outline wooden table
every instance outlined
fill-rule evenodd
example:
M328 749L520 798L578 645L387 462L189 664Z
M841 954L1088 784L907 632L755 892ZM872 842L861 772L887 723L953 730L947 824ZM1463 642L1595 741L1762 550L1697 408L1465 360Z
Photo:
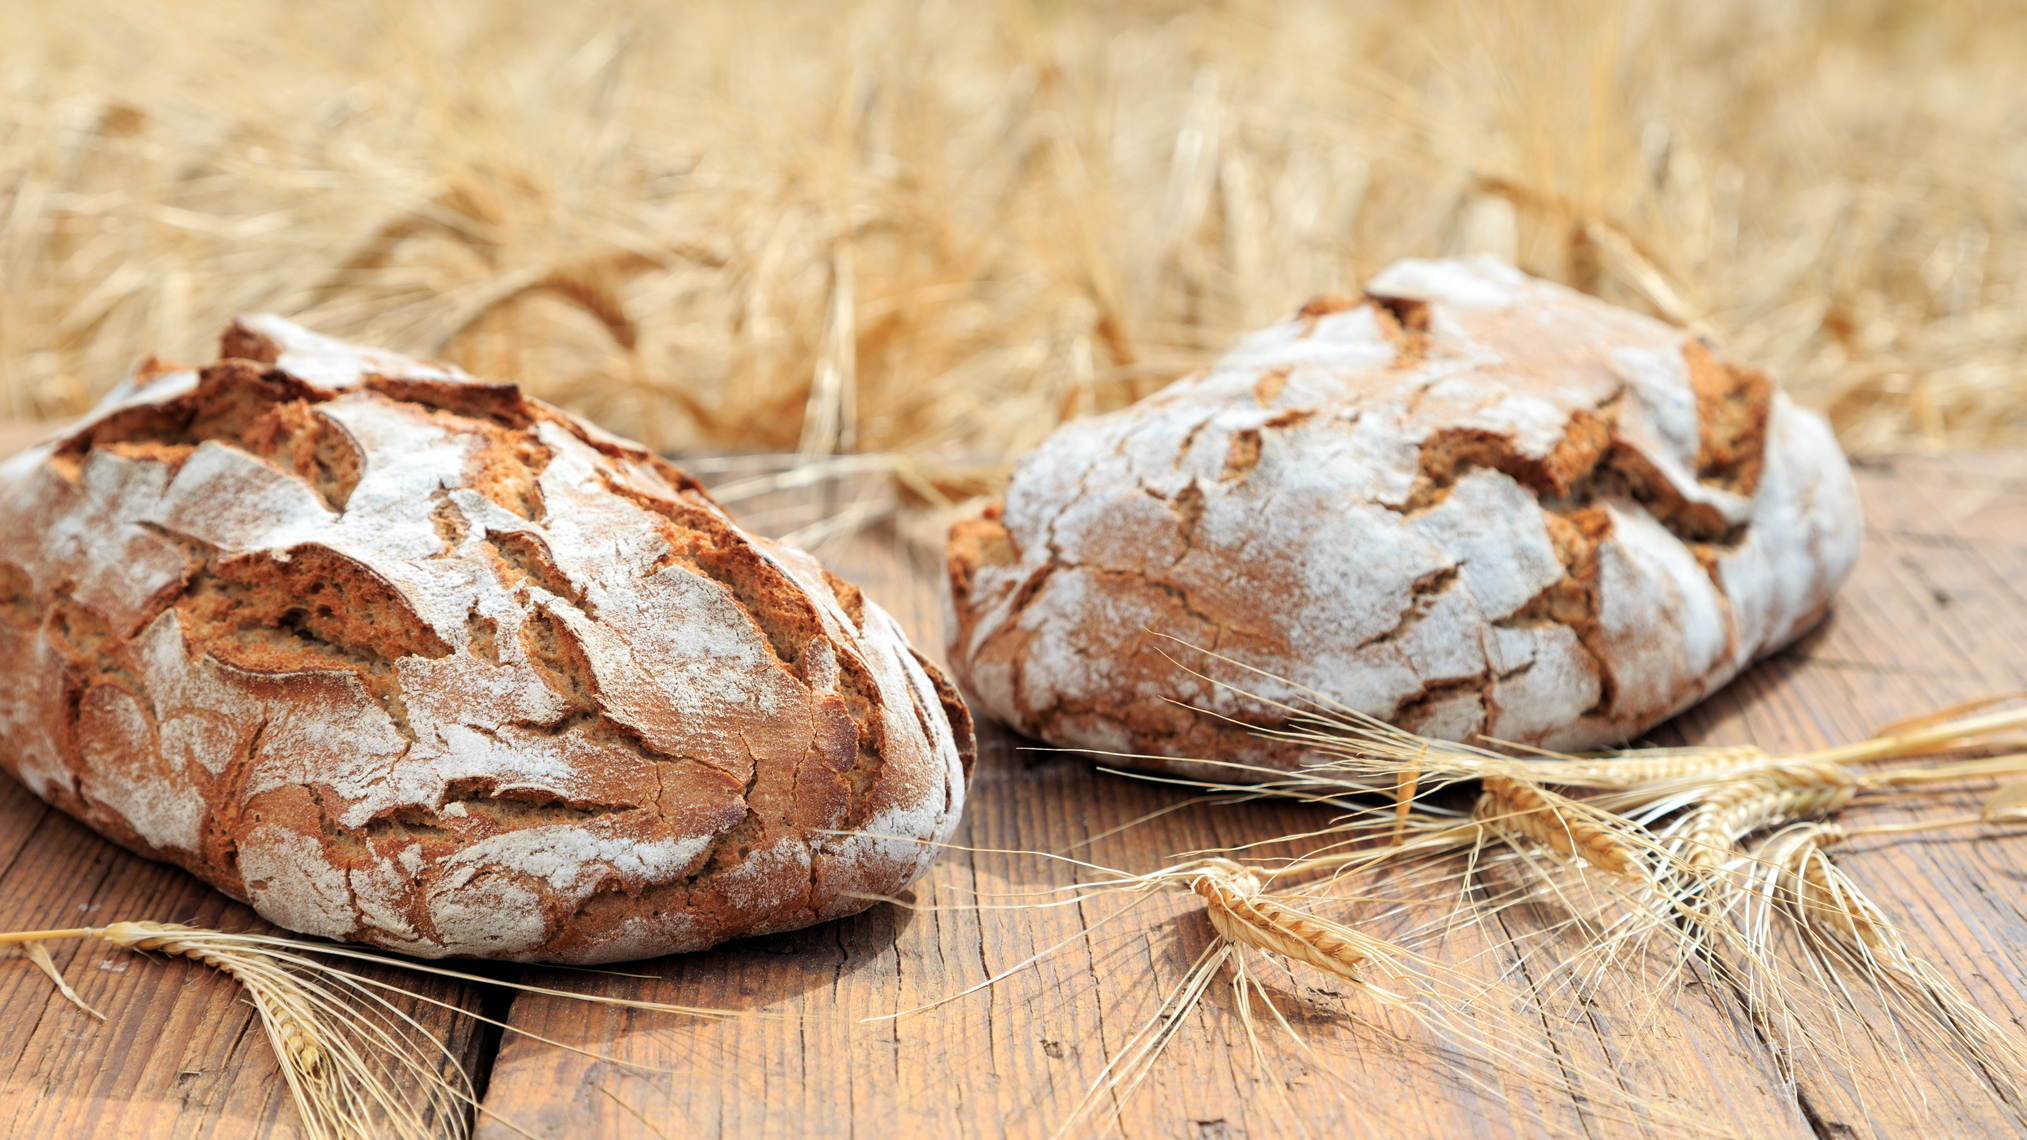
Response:
M1161 899L1083 939L1115 903L1030 910L978 905L981 896L1075 882L1074 868L996 850L1062 851L1118 868L1153 869L1174 852L1268 839L1317 825L1321 810L1279 804L1207 805L1178 789L1100 773L1083 757L1039 750L986 725L961 845L914 888L915 910L882 904L854 918L629 968L638 976L495 967L501 974L560 988L796 1016L714 1023L604 1009L485 986L434 984L431 995L613 1059L599 1060L416 1007L486 1092L480 1136L673 1136L1046 1137L1064 1121L1210 935L1199 908L1183 897ZM1656 743L1751 741L1775 750L1854 740L1879 723L1999 690L2027 688L2027 453L1872 462L1859 469L1870 524L1861 564L1823 627L1654 735ZM0 1134L11 1137L295 1135L296 1121L265 1042L233 983L200 967L76 943L51 947L82 996L110 1016L102 1025L65 1003L23 957L0 954ZM1123 1135L1200 1139L1297 1135L1438 1136L1537 1132L1542 1121L1600 1134L1626 1131L1580 1117L1572 1105L1533 1102L1525 1114L1440 1076L1440 1066L1376 1046L1344 1017L1344 997L1294 981L1278 996L1314 1052L1276 1044L1274 1082L1254 1071L1228 990L1214 989L1119 1119ZM1920 1051L1862 1062L1901 1070L1925 1104L1806 1072L1791 1092L1735 998L1721 986L1691 983L1660 1010L1631 1010L1597 997L1578 1019L1543 1023L1551 1048L1626 1059L1628 1081L1737 1135L1812 1137L2023 1134L2027 1129L1996 1100ZM1899 917L1949 976L2002 1022L2026 1009L2027 839L1864 844L1841 863ZM252 914L184 875L114 848L0 776L0 930L146 917L239 929L259 926ZM895 544L863 540L832 558L929 648L942 644L936 567ZM1062 951L992 987L912 1018L864 1023L966 989L1059 942ZM1125 833L1112 830L1166 808L1173 810Z

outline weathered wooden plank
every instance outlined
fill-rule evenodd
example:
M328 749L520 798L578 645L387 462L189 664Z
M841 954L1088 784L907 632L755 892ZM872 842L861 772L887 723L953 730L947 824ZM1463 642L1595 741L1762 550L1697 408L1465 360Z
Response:
M880 1126L911 1136L1047 1136L1069 1118L1212 936L1193 897L1157 897L1112 925L1103 920L1127 900L1110 898L1045 909L1007 907L1092 877L1067 864L1005 851L1057 852L1131 871L1153 870L1179 852L1232 847L1311 830L1327 821L1328 811L1283 803L1205 804L1179 789L1101 773L1085 757L1039 750L987 725L961 844L913 892L927 912L883 906L844 922L646 966L653 980L533 973L542 982L681 1004L762 1008L797 1020L698 1025L669 1021L647 1034L633 1016L525 995L515 1001L511 1024L675 1074L636 1072L510 1036L498 1057L489 1108L536 1135L846 1135ZM1569 1097L1503 1080L1500 1096L1451 1078L1428 1057L1383 1044L1356 1023L1377 1011L1358 997L1334 994L1314 976L1270 969L1278 1001L1301 1029L1303 1044L1267 1039L1272 1074L1258 1074L1228 987L1219 984L1193 1013L1137 1095L1120 1103L1101 1096L1098 1123L1116 1106L1126 1135L1273 1135L1291 1132L1296 1117L1318 1134L1501 1135L1586 1126ZM1751 1029L1725 994L1696 991L1654 1007L1625 995L1594 994L1590 1008L1547 1021L1532 1040L1502 1045L1596 1069L1608 1054L1656 1101L1719 1114L1737 1134L1805 1136L1808 1130ZM897 616L920 645L940 645L938 586L877 538L827 558ZM871 1027L853 1022L953 994L1066 941L1058 954L934 1012ZM1489 952L1488 933L1463 932L1442 949L1462 960ZM1591 1120L1601 1136L1639 1132ZM1114 830L1162 810L1169 812L1123 833ZM1292 853L1286 844L1258 849L1263 856ZM482 1135L506 1137L510 1128L493 1124Z

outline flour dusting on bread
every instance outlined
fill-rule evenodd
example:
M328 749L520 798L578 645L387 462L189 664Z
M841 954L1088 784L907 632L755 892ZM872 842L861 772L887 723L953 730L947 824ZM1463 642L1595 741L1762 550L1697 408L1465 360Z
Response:
M592 962L676 951L854 912L918 877L960 816L972 742L964 707L886 615L804 555L743 534L692 480L653 455L501 385L481 383L451 367L348 345L263 315L234 326L216 365L136 376L66 435L0 467L0 571L9 599L0 628L0 760L37 793L140 852L177 862L292 929L428 955L461 954Z
M1285 723L1288 705L1335 701L1431 735L1577 749L1621 743L1707 694L1814 623L1855 560L1861 521L1848 465L1821 418L1793 407L1761 372L1722 360L1691 334L1490 262L1409 262L1380 273L1363 299L1328 299L1242 341L1214 364L1121 411L1065 425L1017 467L1002 503L951 535L952 666L983 708L1021 731L1060 745L1158 757L1145 763L1215 778L1229 769L1190 769L1183 757L1299 765L1300 750L1260 740L1249 728ZM1178 642L1214 651L1232 663L1187 653Z

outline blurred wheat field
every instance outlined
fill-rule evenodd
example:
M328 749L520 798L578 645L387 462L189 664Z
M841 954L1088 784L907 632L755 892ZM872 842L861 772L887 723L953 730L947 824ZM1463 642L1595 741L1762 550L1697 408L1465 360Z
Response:
M1235 335L1405 256L1484 254L1703 331L1829 414L1853 451L2016 444L2027 438L2027 5L1957 0L1727 0L1674 4L1571 0L1161 3L1037 0L816 3L458 0L310 5L269 0L9 0L0 18L0 411L22 418L74 415L148 354L203 362L233 312L272 309L327 332L457 361L667 450L893 454L994 463L1028 448L1064 418L1123 405L1207 360Z

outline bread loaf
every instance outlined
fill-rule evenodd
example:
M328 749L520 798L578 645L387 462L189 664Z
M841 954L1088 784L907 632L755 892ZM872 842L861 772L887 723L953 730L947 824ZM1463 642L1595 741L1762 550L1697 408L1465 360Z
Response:
M179 864L285 927L410 953L595 963L669 953L855 913L920 876L960 815L973 743L965 707L886 614L803 553L743 534L692 479L655 456L501 384L481 383L453 368L323 339L276 317L253 317L226 333L223 360L200 370L145 368L69 432L0 466L0 762L34 792L138 853Z
M1762 373L1726 361L1685 332L1488 262L1405 262L1377 276L1363 300L1323 300L1239 344L1213 365L1122 411L1065 425L1017 467L1001 506L953 531L948 554L955 614L950 662L980 707L1024 732L1066 747L1285 766L1301 763L1300 749L1258 740L1248 727L1285 724L1289 710L1337 702L1426 734L1579 750L1621 743L1692 703L1815 624L1856 559L1861 519L1848 466L1823 419L1793 407ZM1233 770L1150 764L1230 781Z

